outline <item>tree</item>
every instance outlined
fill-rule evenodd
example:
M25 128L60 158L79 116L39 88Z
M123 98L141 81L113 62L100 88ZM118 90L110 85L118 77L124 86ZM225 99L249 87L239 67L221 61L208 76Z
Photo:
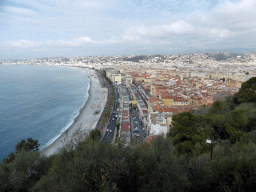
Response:
M235 144L237 142L247 143L247 144L249 143L250 133L245 133L238 131L233 127L229 124L227 124L226 123L225 128L227 132L230 136L229 140L231 141L231 144Z
M205 175L203 179L203 186L205 187L205 191L209 190L218 192L221 191L229 191L240 192L252 191L252 187L256 185L256 155L256 148L255 144L251 143L248 145L241 143L232 146L232 152L226 157L222 159L222 150L215 151L216 156L221 158L216 158L209 162L205 169Z
M236 107L236 110L239 110L244 109L246 111L246 115L248 119L248 121L246 127L246 132L250 132L251 131L256 130L256 104L254 103L243 103Z
M173 127L170 134L173 139L173 144L176 148L176 151L178 155L185 154L191 154L193 148L194 150L195 148L196 143L199 143L203 148L201 152L209 150L211 148L207 145L205 145L206 139L211 138L213 139L219 136L216 134L211 126L212 122L211 118L199 115L196 115L190 112L184 112L173 116Z
M238 100L240 103L251 102L256 103L256 77L253 77L251 78L247 81L243 83L242 84L242 85L238 93L237 94Z
M33 140L32 138L28 138L26 143L24 139L22 139L17 145L16 143L15 149L16 153L15 151L16 154L21 153L21 151L31 151L35 149L38 151L40 149L38 149L40 145L39 143L38 145L38 140Z
M3 159L2 162L7 164L11 162L15 159L15 154L13 152L9 154L8 157L8 158Z
M200 115L204 115L208 113L210 109L210 107L205 105L202 105L201 107L195 110L195 114Z
M49 159L45 157L41 157L39 151L23 151L18 155L17 155L13 161L8 163L9 164L4 163L0 165L0 191L29 191L34 185L37 181L39 181L42 176L45 175L49 168L51 164L51 160L49 157Z
M237 110L228 112L226 115L226 122L239 131L243 131L243 133L246 129L246 127L248 120L248 119L246 115L246 111L243 109L239 110Z
M99 139L101 135L101 132L97 129L93 129L95 130L91 130L90 135L89 134L90 139L95 139L93 140L98 139Z
M40 150L37 148L41 145L39 143L38 145L38 140L33 140L32 138L28 138L27 141L27 142L23 139L22 138L21 142L17 143L15 146L15 155L13 152L8 155L8 158L3 159L2 161L5 163L9 163L13 161L16 157L18 155L23 151L27 151L25 152L36 150L36 151Z
M211 115L218 114L226 114L229 110L229 106L223 101L218 101L214 102L208 114L211 116Z

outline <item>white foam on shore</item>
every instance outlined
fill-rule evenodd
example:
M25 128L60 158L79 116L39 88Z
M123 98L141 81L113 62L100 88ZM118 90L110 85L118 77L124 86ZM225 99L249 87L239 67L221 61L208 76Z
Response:
M85 99L81 108L77 111L75 111L75 115L71 118L71 122L70 120L69 122L62 130L61 128L61 133L58 135L54 137L48 142L47 143L42 149L44 149L44 148L49 146L62 135L62 133L66 131L74 122L77 117L80 113L82 109L86 103L89 98L90 94L89 96L90 85L90 81L89 74L87 77L89 81L88 80L87 89L84 99L85 97Z

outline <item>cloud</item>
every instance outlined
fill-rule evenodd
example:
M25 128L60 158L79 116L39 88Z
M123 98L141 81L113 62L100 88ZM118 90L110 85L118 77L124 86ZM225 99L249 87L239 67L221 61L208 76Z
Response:
M192 31L194 28L188 23L184 21L180 20L180 21L172 23L173 24L167 25L163 25L158 28L162 29L164 31L176 33L182 33Z
M93 39L92 41L91 38L87 37L79 37L79 38L72 40L74 41L60 40L56 41L50 40L47 42L47 45L54 46L81 46L85 44L92 43L94 43Z
M163 37L169 36L171 34L180 34L189 33L193 31L195 29L190 24L184 21L180 20L181 21L174 22L170 24L164 25L160 25L148 27L142 26L136 27L132 27L127 30L126 34L122 36L123 40L129 41L133 41L144 40L141 42L149 43L149 41L155 38L157 39Z
M242 0L242 1L235 3L228 1L221 3L214 9L209 19L210 23L208 23L212 25L215 27L221 27L235 32L236 31L241 31L246 30L250 28L255 28L256 16L256 1L254 0Z
M22 48L36 47L43 46L41 47L48 46L55 46L53 47L60 46L60 47L67 46L81 46L85 44L89 44L94 43L96 42L91 39L92 38L86 37L79 37L79 38L72 40L74 41L62 40L53 41L55 40L49 40L46 42L34 42L26 40L16 41L17 42L7 41L7 45L14 47L24 47Z
M96 2L92 2L86 1L82 3L82 6L85 7L93 7L101 5L100 4Z
M242 1L235 3L229 1L225 1L217 6L215 9L216 11L229 14L235 14L240 12L244 12L246 13L251 12L255 13L256 0L242 0Z
M241 46L245 47L250 43L251 46L256 45L256 0L227 0L221 1L203 0L188 0L182 1L172 0L137 0L126 1L116 0L103 1L97 0L28 0L24 1L20 0L12 0L13 3L8 4L3 10L5 18L2 20L0 41L2 46L8 46L10 50L14 47L26 50L22 48L30 48L47 51L66 49L81 49L87 47L104 50L111 52L107 47L114 47L123 46L129 52L139 50L150 50L165 51L165 49L181 49L188 47L194 50L199 47L206 48L212 48L213 45L220 48L227 46ZM162 49L154 49L156 47Z
M30 9L22 8L20 7L6 6L5 9L6 12L19 15L26 16L36 16L37 14L37 12Z
M22 41L12 42L8 41L7 43L13 47L22 47L26 48L36 46L42 45L42 43L40 42L33 42L25 40L20 40Z
M94 42L91 38L87 37L80 37L77 39L75 39L75 42L80 43L94 43Z

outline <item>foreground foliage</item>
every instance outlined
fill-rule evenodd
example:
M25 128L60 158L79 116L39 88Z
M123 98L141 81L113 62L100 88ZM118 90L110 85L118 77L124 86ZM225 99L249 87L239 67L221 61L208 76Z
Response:
M210 152L198 153L197 148L201 146L197 143L195 148L191 150L191 156L183 155L177 155L175 146L172 145L172 139L160 136L154 139L151 143L133 144L128 147L123 147L123 143L119 141L118 145L106 145L97 139L92 139L88 136L86 140L79 143L79 146L74 150L71 148L64 148L60 153L49 158L40 156L38 151L22 152L10 163L2 163L0 166L0 191L128 191L204 191L208 190L215 191L250 191L250 187L256 186L256 145L251 141L247 144L242 142L238 142L234 144L227 140L215 145L213 149L213 160L210 162Z
M141 143L135 142L125 148L122 140L118 140L116 145L107 145L99 141L99 131L92 131L87 138L74 149L71 145L63 148L61 152L48 158L40 155L37 141L32 139L23 140L15 146L16 152L9 155L0 166L0 191L59 191L63 192L68 191L169 191L214 191L218 192L225 191L253 191L256 184L256 122L255 99L253 90L245 84L244 92L240 92L231 97L227 97L225 101L216 101L213 105L195 113L185 112L173 116L173 126L166 138L162 136L157 137L150 143ZM221 142L213 144L212 157L211 161L211 145L206 143L206 138L214 141L219 138ZM254 86L254 78L249 84Z

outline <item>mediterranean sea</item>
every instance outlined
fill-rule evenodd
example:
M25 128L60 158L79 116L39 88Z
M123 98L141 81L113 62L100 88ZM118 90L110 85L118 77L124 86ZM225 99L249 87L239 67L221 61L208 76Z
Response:
M79 114L79 110L81 109L88 98L89 94L88 92L90 84L89 73L85 70L76 68L30 65L0 65L0 161L8 156L11 152L15 152L15 145L23 139L31 138L38 141L40 145L39 150L50 144L73 123L74 118Z

